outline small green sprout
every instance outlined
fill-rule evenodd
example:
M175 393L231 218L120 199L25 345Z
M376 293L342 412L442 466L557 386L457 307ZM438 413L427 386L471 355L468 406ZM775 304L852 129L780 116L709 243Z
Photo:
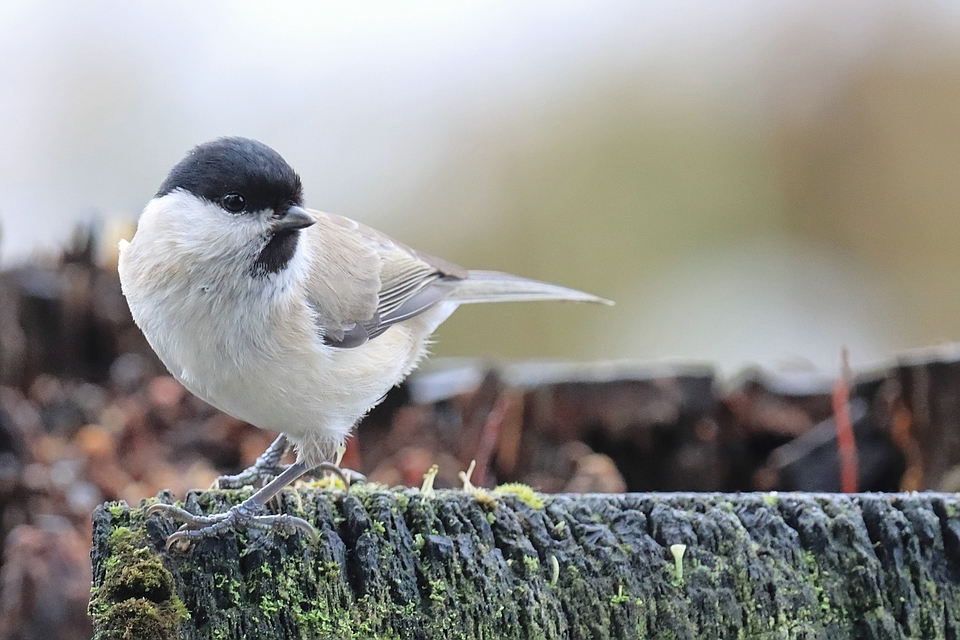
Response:
M555 556L551 555L550 557L551 565L551 578L549 584L550 588L555 588L557 584L559 578L560 568L558 560Z
M623 594L623 586L621 583L618 587L617 594L612 597L610 601L612 605L619 605L631 599Z

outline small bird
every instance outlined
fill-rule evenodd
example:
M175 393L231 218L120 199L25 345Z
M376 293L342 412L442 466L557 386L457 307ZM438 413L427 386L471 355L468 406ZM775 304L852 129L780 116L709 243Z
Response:
M300 177L275 150L250 138L226 137L196 146L171 171L143 212L132 241L120 243L119 272L122 289L136 323L171 374L196 396L236 418L281 434L253 467L224 481L245 483L270 479L253 496L224 513L198 516L172 505L155 504L148 513L165 513L185 523L166 543L212 536L233 528L272 528L316 535L310 523L290 515L264 515L265 504L288 484L317 466L336 470L330 462L357 422L416 367L427 351L429 336L460 304L507 301L558 300L612 303L587 293L498 272L469 270L410 248L373 229L345 217L306 209ZM296 449L296 462L281 469L279 461L290 444Z

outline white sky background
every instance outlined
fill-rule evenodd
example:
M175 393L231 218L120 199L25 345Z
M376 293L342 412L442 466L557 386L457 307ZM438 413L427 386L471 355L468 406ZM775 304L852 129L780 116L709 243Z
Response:
M405 188L415 173L441 160L451 133L478 120L499 118L575 90L584 78L596 73L622 73L631 66L674 63L685 68L678 82L727 82L758 42L743 42L735 49L723 45L734 34L746 34L771 7L766 2L737 2L719 10L714 3L460 2L269 2L57 3L9 1L0 7L0 213L3 217L5 258L20 258L33 247L56 245L72 222L96 213L109 215L138 212L169 168L194 144L219 135L242 134L269 140L303 174L312 206L357 209L392 189Z
M5 0L0 6L0 220L3 226L2 258L7 264L64 243L76 221L136 216L172 166L192 145L222 135L247 135L273 145L303 175L308 205L358 218L399 236L407 223L394 217L391 201L408 193L447 159L465 131L484 131L485 123L519 118L552 102L574 99L595 77L654 73L670 79L668 90L718 102L736 118L761 123L767 112L761 79L784 26L805 23L827 34L835 70L855 59L877 25L890 20L906 2L649 1L593 2L339 2L52 2ZM586 337L567 336L542 355L566 357L695 357L733 367L750 360L772 364L800 360L832 371L841 342L851 348L855 363L883 359L897 343L879 311L824 289L867 290L874 285L816 258L810 288L796 274L811 258L749 241L746 262L729 261L745 249L734 246L653 278L635 291L593 289L622 303ZM910 5L946 29L957 29L958 12L954 3L929 2ZM470 223L449 224L441 210L422 213L454 243L468 240L476 230ZM801 111L830 87L827 72L791 107ZM713 311L703 314L690 309L705 300ZM733 285L732 295L711 296Z

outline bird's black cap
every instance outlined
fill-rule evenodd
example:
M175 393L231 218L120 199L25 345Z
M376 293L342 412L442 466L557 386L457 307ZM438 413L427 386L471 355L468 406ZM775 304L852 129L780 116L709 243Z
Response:
M244 211L251 212L272 209L279 213L294 205L302 206L303 200L301 180L297 174L275 150L255 140L239 137L225 137L198 145L172 169L155 196L161 197L178 189L182 189L209 201L220 204L224 196L230 194L240 194L245 202Z

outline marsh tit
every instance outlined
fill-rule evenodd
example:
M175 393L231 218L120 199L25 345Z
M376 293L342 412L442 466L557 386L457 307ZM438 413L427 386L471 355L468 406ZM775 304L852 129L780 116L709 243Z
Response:
M300 529L313 534L310 524L288 515L263 515L265 503L303 473L330 461L357 421L410 373L425 354L430 334L461 304L508 301L557 300L608 302L590 294L498 272L469 270L410 248L373 229L347 218L304 208L301 179L276 151L254 140L230 136L199 145L172 169L152 200L145 206L132 241L121 243L118 275L134 320L169 371L189 391L220 410L263 429L282 433L257 465L279 471L277 475L249 498L226 513L200 517L170 505L155 505L150 512L166 512L185 523L167 542L200 538L235 527ZM296 451L298 460L281 471L277 465L289 443Z

